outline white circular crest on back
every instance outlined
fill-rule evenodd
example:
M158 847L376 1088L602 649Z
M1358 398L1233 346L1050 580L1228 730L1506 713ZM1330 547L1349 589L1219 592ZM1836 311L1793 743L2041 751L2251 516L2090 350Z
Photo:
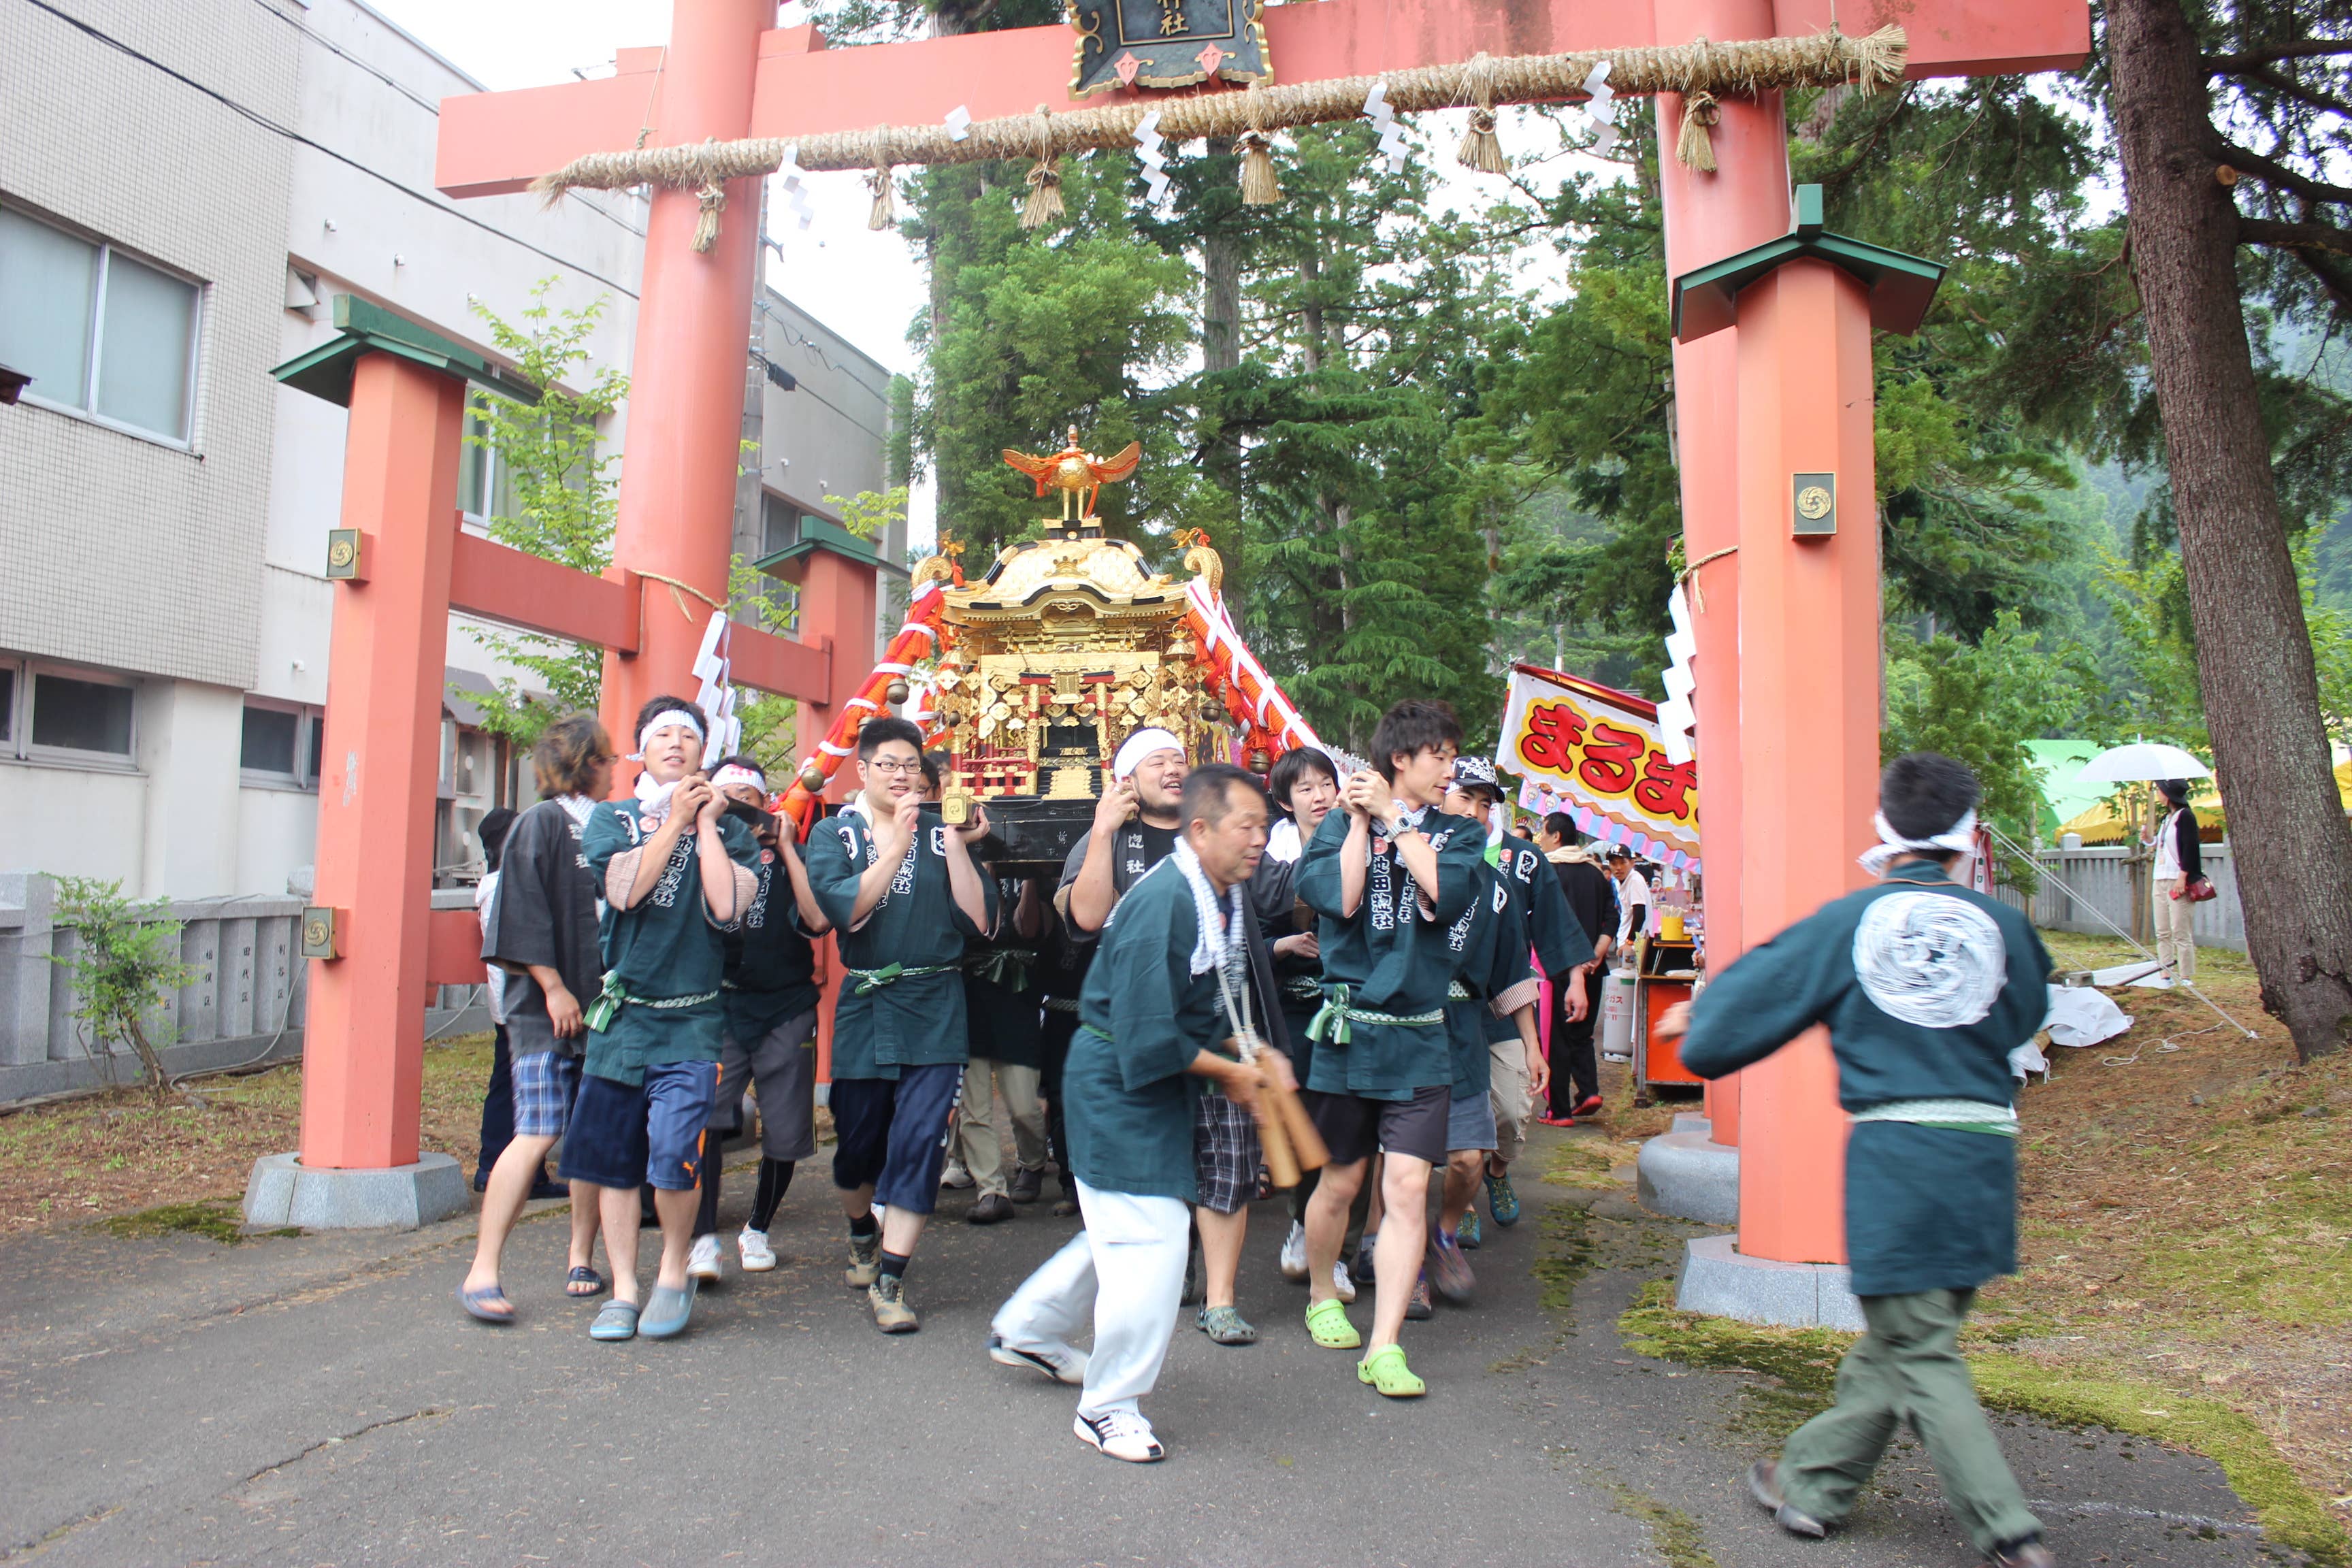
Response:
M1865 994L1880 1010L1905 1022L1927 1028L1951 1028L1977 1024L1990 1013L2006 978L2006 950L1998 924L1965 898L1922 890L1891 893L1873 900L1863 914L1853 941L1853 964Z

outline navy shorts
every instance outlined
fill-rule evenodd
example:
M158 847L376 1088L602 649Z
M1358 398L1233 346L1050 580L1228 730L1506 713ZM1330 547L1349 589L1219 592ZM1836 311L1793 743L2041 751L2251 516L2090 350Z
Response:
M1402 1101L1374 1100L1351 1094L1302 1091L1302 1100L1313 1123L1327 1144L1333 1164L1347 1165L1367 1159L1376 1151L1419 1158L1435 1166L1446 1163L1446 1136L1452 1102L1450 1086L1443 1084L1413 1089L1412 1099Z
M899 1079L837 1079L832 1083L828 1101L837 1137L833 1180L837 1189L849 1191L873 1184L875 1203L924 1215L934 1212L945 1155L950 1116L960 1098L966 1067L957 1063L905 1068Z
M688 1062L648 1066L643 1086L635 1089L593 1075L584 1076L564 1142L559 1174L564 1181L583 1181L604 1187L632 1188L644 1184L677 1192L698 1186L705 1144L704 1135L717 1095L720 1072L719 1064Z

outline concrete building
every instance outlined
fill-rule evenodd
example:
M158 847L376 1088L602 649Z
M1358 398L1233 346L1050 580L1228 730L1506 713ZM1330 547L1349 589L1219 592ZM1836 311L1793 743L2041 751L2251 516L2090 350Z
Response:
M599 310L577 378L629 370L646 206L633 193L572 193L551 211L526 195L451 202L432 190L439 100L483 87L357 0L197 0L164 8L125 0L59 0L75 21L27 5L0 11L11 83L0 99L0 363L33 376L16 405L0 407L0 1101L16 1067L58 1066L62 985L48 985L47 955L38 875L99 877L200 915L206 902L261 900L289 924L310 884L332 592L323 574L326 536L340 511L344 413L272 382L269 368L331 339L332 298L353 292L500 360L488 316L520 323L542 282L553 310ZM739 498L738 552L756 561L839 508L824 499L883 488L890 406L887 372L785 299L764 292L746 350L746 478ZM533 799L526 763L478 725L481 695L524 675L494 658L476 624L452 616L436 885L467 882L479 864L472 826L489 806ZM265 1022L298 1009L299 966L266 929L253 952ZM496 451L469 455L460 501L477 529L505 494ZM618 458L626 404L597 429L599 449ZM877 545L887 562L905 560L903 526Z

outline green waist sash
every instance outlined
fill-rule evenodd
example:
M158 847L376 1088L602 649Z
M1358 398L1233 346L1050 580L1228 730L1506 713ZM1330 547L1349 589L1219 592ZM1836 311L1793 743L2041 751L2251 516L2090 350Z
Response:
M940 973L961 973L961 963L941 965L908 966L893 963L875 970L845 969L845 973L857 981L853 994L863 996L904 979Z
M714 991L683 997L657 998L643 996L631 992L616 972L608 972L604 977L603 991L584 1014L586 1028L594 1033L605 1033L623 1006L632 1005L661 1010L675 1010L698 1005L717 999L720 993Z
M1939 1129L2016 1138L2021 1130L2013 1107L1958 1099L1924 1099L1889 1102L1851 1113L1853 1122L1893 1121Z
M1443 1008L1408 1016L1356 1007L1351 1004L1349 985L1335 983L1325 987L1325 1002L1307 1026L1308 1037L1317 1043L1350 1044L1353 1024L1397 1026L1430 1026L1444 1023Z

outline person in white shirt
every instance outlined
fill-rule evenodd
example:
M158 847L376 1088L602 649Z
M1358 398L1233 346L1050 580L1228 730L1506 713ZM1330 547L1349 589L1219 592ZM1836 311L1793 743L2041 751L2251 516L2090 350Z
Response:
M2189 889L2202 879L2200 826L2189 803L2189 784L2185 780L2158 781L2157 787L2167 803L2168 813L2153 838L2142 841L2156 851L2152 870L2153 920L2157 956L2178 984L2194 984L2196 951L2191 922L2195 903Z
M1621 952L1628 949L1633 940L1645 932L1652 893L1644 877L1635 868L1631 849L1621 843L1609 848L1607 858L1607 871L1617 883L1620 915L1615 947Z

